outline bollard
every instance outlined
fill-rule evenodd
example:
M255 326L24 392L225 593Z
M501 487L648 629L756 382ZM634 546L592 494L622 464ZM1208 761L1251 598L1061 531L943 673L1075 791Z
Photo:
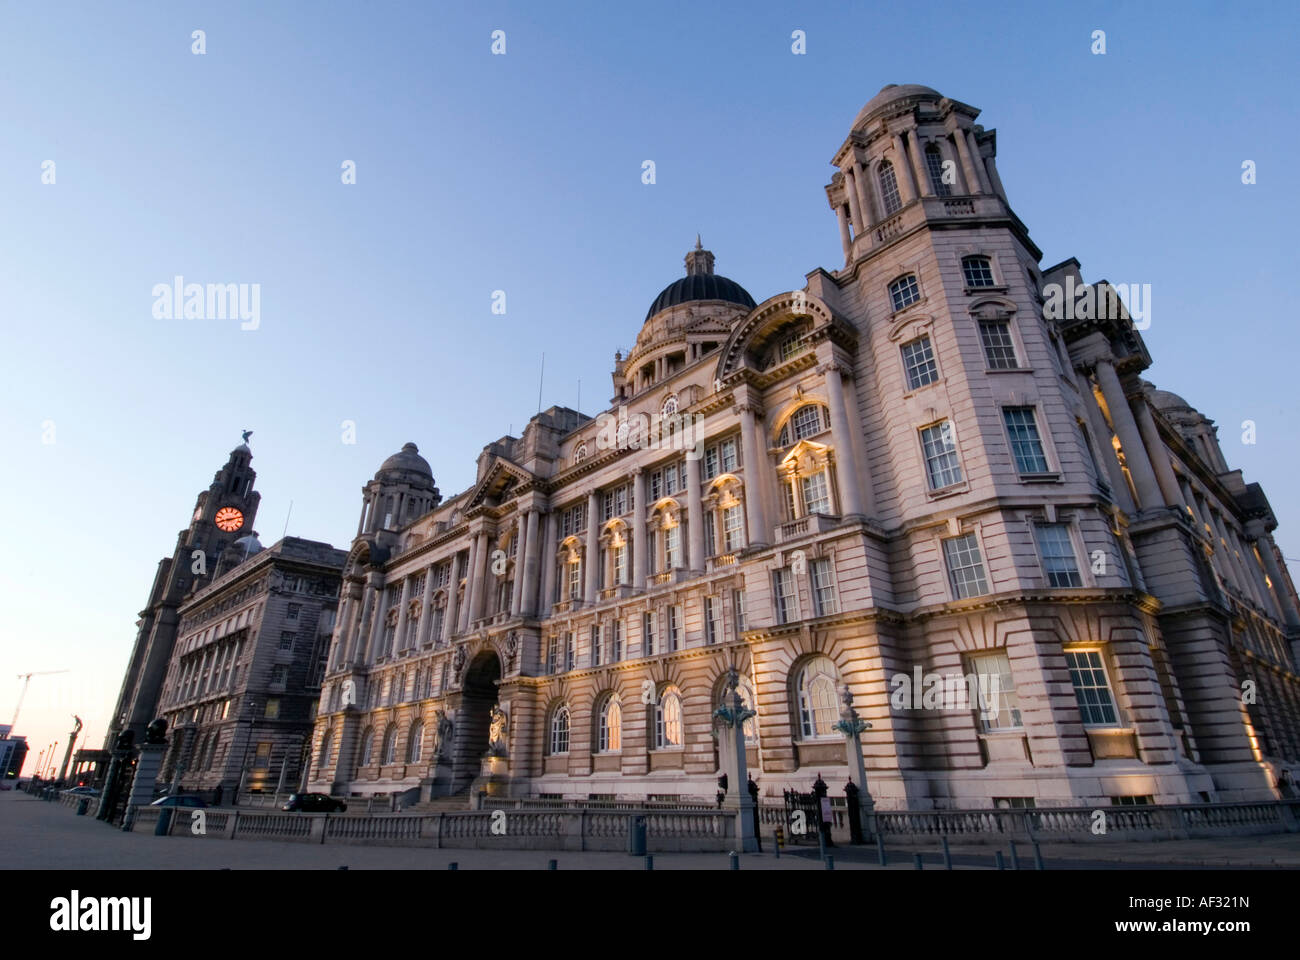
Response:
M824 859L826 855L825 838L824 831L819 828L818 830L819 858Z
M558 869L558 861L555 859L549 859L548 864L547 870L554 871Z
M155 828L154 836L167 836L169 831L173 812L171 808L163 807L160 812Z
M458 862L453 861L448 864L448 869L453 871L458 870Z
M739 859L736 852L734 851L729 853L730 869L734 871L739 869Z
M948 839L946 835L941 837L943 851L944 865L946 870L952 870L953 868L952 859Z
M825 859L825 870L834 870L834 860L832 855L827 855Z
M651 871L654 869L653 864L653 855L646 855L645 860L645 868L647 871Z
M876 842L879 865L883 867L888 865L888 860L882 835L877 833L876 838Z
M76 816L84 816L87 812L89 804L89 800L87 798L81 798L78 802L76 810Z
M1000 850L995 852L995 868L998 870L1005 870L1004 856Z
M774 855L775 859L779 859L781 855L781 848L782 846L780 842L776 842L774 845Z
M1020 864L1014 840L1009 841L1010 853L1011 869L1016 870L1020 870Z
M1044 862L1040 846L1038 841L1034 839L1033 843L1035 864L1035 869L1040 871L1045 869Z

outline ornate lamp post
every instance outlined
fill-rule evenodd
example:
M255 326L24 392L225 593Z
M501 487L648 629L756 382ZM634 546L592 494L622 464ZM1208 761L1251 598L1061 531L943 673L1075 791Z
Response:
M755 715L755 711L745 707L739 692L739 674L733 665L727 672L726 689L730 696L724 695L723 704L713 714L715 726L721 723L727 730L727 749L723 751L725 764L729 761L729 780L736 785L739 808L737 831L741 852L757 852L758 842L755 826L757 809L754 800L747 791L747 765L744 722Z
M860 718L854 706L852 693L847 684L842 687L841 699L844 705L839 719L833 728L845 734L848 764L851 777L855 772L858 789L857 801L859 814L865 833L865 839L869 842L874 834L874 802L869 792L861 741L861 732L871 727L870 723Z

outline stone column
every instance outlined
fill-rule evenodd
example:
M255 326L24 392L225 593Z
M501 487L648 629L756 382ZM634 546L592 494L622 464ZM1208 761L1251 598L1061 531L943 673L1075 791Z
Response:
M408 608L411 576L404 576L402 582L402 588L398 607L399 611L394 640L394 654L404 651L408 646L406 634L408 619Z
M864 231L870 223L876 222L876 213L867 184L868 174L866 168L855 159L852 168L854 175L854 189L856 193L859 207L863 217Z
M1096 443L1100 445L1098 452L1105 469L1114 501L1125 513L1132 514L1136 512L1136 507L1129 492L1129 488L1111 442L1111 430L1106 424L1088 377L1077 375L1080 390L1091 433Z
M368 513L369 502L368 498L363 498L363 508L360 516L356 533L357 538L361 536L363 532Z
M475 585L474 571L478 569L478 539L477 535L471 535L468 559L464 572L465 586L465 592L459 619L459 632L463 633L468 630L472 614Z
M954 122L949 127L949 131L952 135L957 151L969 195L980 193L980 181L977 176L971 153L971 148L966 136L966 131Z
M749 545L755 547L768 545L771 535L767 525L761 488L766 478L761 475L767 466L765 446L761 446L757 438L759 429L754 407L748 403L739 405L742 422L742 445L745 503L747 519Z
M583 602L588 605L596 603L598 599L599 587L599 495L598 491L593 491L588 495L587 506L587 532L583 572L584 576Z
M844 204L838 204L836 209L841 241L844 254L846 261L850 258L852 242Z
M646 587L646 487L644 471L638 466L633 471L633 517L631 527L630 548L632 552L632 583L635 590L642 591Z
M536 615L537 603L538 569L539 547L538 543L539 513L535 507L528 510L525 533L527 553L524 559L524 585L521 597L520 615L531 617Z
M906 151L900 134L894 133L892 137L892 143L897 154L896 161L894 165L898 182L902 196L902 203L906 205L916 199L916 189L912 179L911 169Z
M542 594L539 605L539 615L544 619L550 615L554 601L556 564L558 516L552 509L546 516L546 531L540 561L543 565L542 572Z
M425 579L420 608L420 618L415 646L421 646L426 643L431 643L438 639L431 636L432 610L431 606L435 569L435 564L430 564L425 571Z
M934 195L924 163L924 148L915 130L909 133L912 148L911 157L913 170L919 193L923 197L930 197Z
M1004 187L996 168L995 158L990 155L984 162L988 177L994 191L1003 201L1009 205L1009 201Z
M445 631L448 638L461 632L461 627L460 623L463 605L459 597L459 584L464 575L464 565L461 560L461 551L457 551L452 558L449 581Z
M529 510L517 519L518 531L516 535L519 539L516 549L516 554L510 612L514 616L520 615L522 611L522 600L526 576L525 570L527 566L527 551L531 545L528 540L529 517L533 511Z
M833 362L820 366L818 371L823 374L827 389L832 431L835 447L836 476L842 501L842 513L851 516L862 516L863 511L851 434L845 409L841 368Z
M855 184L856 176L851 167L844 172L845 178L850 181L847 185L845 192L847 196L855 236L861 235L865 229L865 223Z
M688 542L689 550L688 567L694 574L702 573L705 569L705 555L704 522L701 489L701 470L699 458L687 454L688 511Z
M1252 544L1257 550L1272 583L1272 587L1288 628L1300 628L1300 617L1291 601L1290 594L1286 587L1286 580L1276 560L1271 536L1264 532L1260 523L1258 535L1252 539ZM1249 527L1247 533L1248 538L1252 532Z
M1127 399L1111 361L1104 359L1096 362L1096 370L1100 386L1110 412L1115 432L1118 436L1143 509L1152 509L1163 505L1162 495L1138 428Z
M1135 402L1136 419L1156 475L1157 481L1166 505L1181 508L1185 506L1166 448L1159 435L1158 429L1145 397L1139 397Z
M475 561L471 573L472 579L471 584L473 589L470 607L471 623L483 618L487 591L486 584L486 572L489 556L490 540L486 528L481 528L477 536Z
M1285 611L1277 596L1269 590L1269 585L1265 578L1265 571L1256 557L1251 547L1247 545L1238 537L1236 532L1221 516L1215 520L1226 535L1226 539L1241 569L1247 577L1246 583L1248 591L1253 593L1260 608L1270 613L1280 622L1285 622Z
M966 135L969 139L972 160L982 193L987 195L993 192L988 178L979 144L973 130L967 130Z

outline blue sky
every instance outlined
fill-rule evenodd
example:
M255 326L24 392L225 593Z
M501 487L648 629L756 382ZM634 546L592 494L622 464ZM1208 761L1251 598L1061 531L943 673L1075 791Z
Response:
M256 527L266 544L288 532L346 546L356 527L360 487L405 440L418 443L446 496L470 483L479 449L536 412L540 355L547 353L543 401L598 410L608 402L613 351L633 343L650 300L677 275L698 231L719 269L762 299L802 285L808 270L842 265L836 222L823 195L832 157L860 106L886 83L923 83L984 110L981 122L998 130L999 169L1013 205L1050 264L1075 255L1088 278L1152 284L1151 380L1182 395L1218 422L1228 461L1270 493L1285 553L1300 558L1293 389L1294 307L1297 130L1293 77L1300 16L1292 4L1252 4L1248 13L1214 4L624 4L238 3L28 4L0 3L0 306L0 435L9 453L0 486L11 519L0 561L0 722L8 722L20 687L15 672L66 668L72 672L33 680L18 726L37 750L65 738L77 711L94 746L102 739L158 559L170 552L198 493L249 427L263 503ZM261 326L247 332L234 320L154 319L152 289L179 274L191 282L261 284ZM1258 184L1241 185L1242 160L1257 163ZM790 53L794 29L807 31L807 55ZM1095 29L1106 30L1107 54L1089 53ZM1239 442L1244 419L1257 422L1257 443ZM506 55L491 55L491 32L506 32ZM492 291L506 291L506 315L491 314ZM356 444L341 443L341 421L356 422ZM643 160L655 160L657 183L641 184ZM356 185L341 184L341 163L356 163ZM193 30L205 30L206 54L191 53ZM44 161L55 161L55 184L41 183Z

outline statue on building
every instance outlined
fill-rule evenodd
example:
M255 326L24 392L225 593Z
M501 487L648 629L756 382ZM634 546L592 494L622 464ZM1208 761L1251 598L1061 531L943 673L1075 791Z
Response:
M492 707L490 715L489 740L488 754L492 756L503 757L507 755L507 739L508 716L499 703Z
M449 714L444 709L437 709L436 714L436 727L433 753L435 761L444 759L450 748L454 724Z

